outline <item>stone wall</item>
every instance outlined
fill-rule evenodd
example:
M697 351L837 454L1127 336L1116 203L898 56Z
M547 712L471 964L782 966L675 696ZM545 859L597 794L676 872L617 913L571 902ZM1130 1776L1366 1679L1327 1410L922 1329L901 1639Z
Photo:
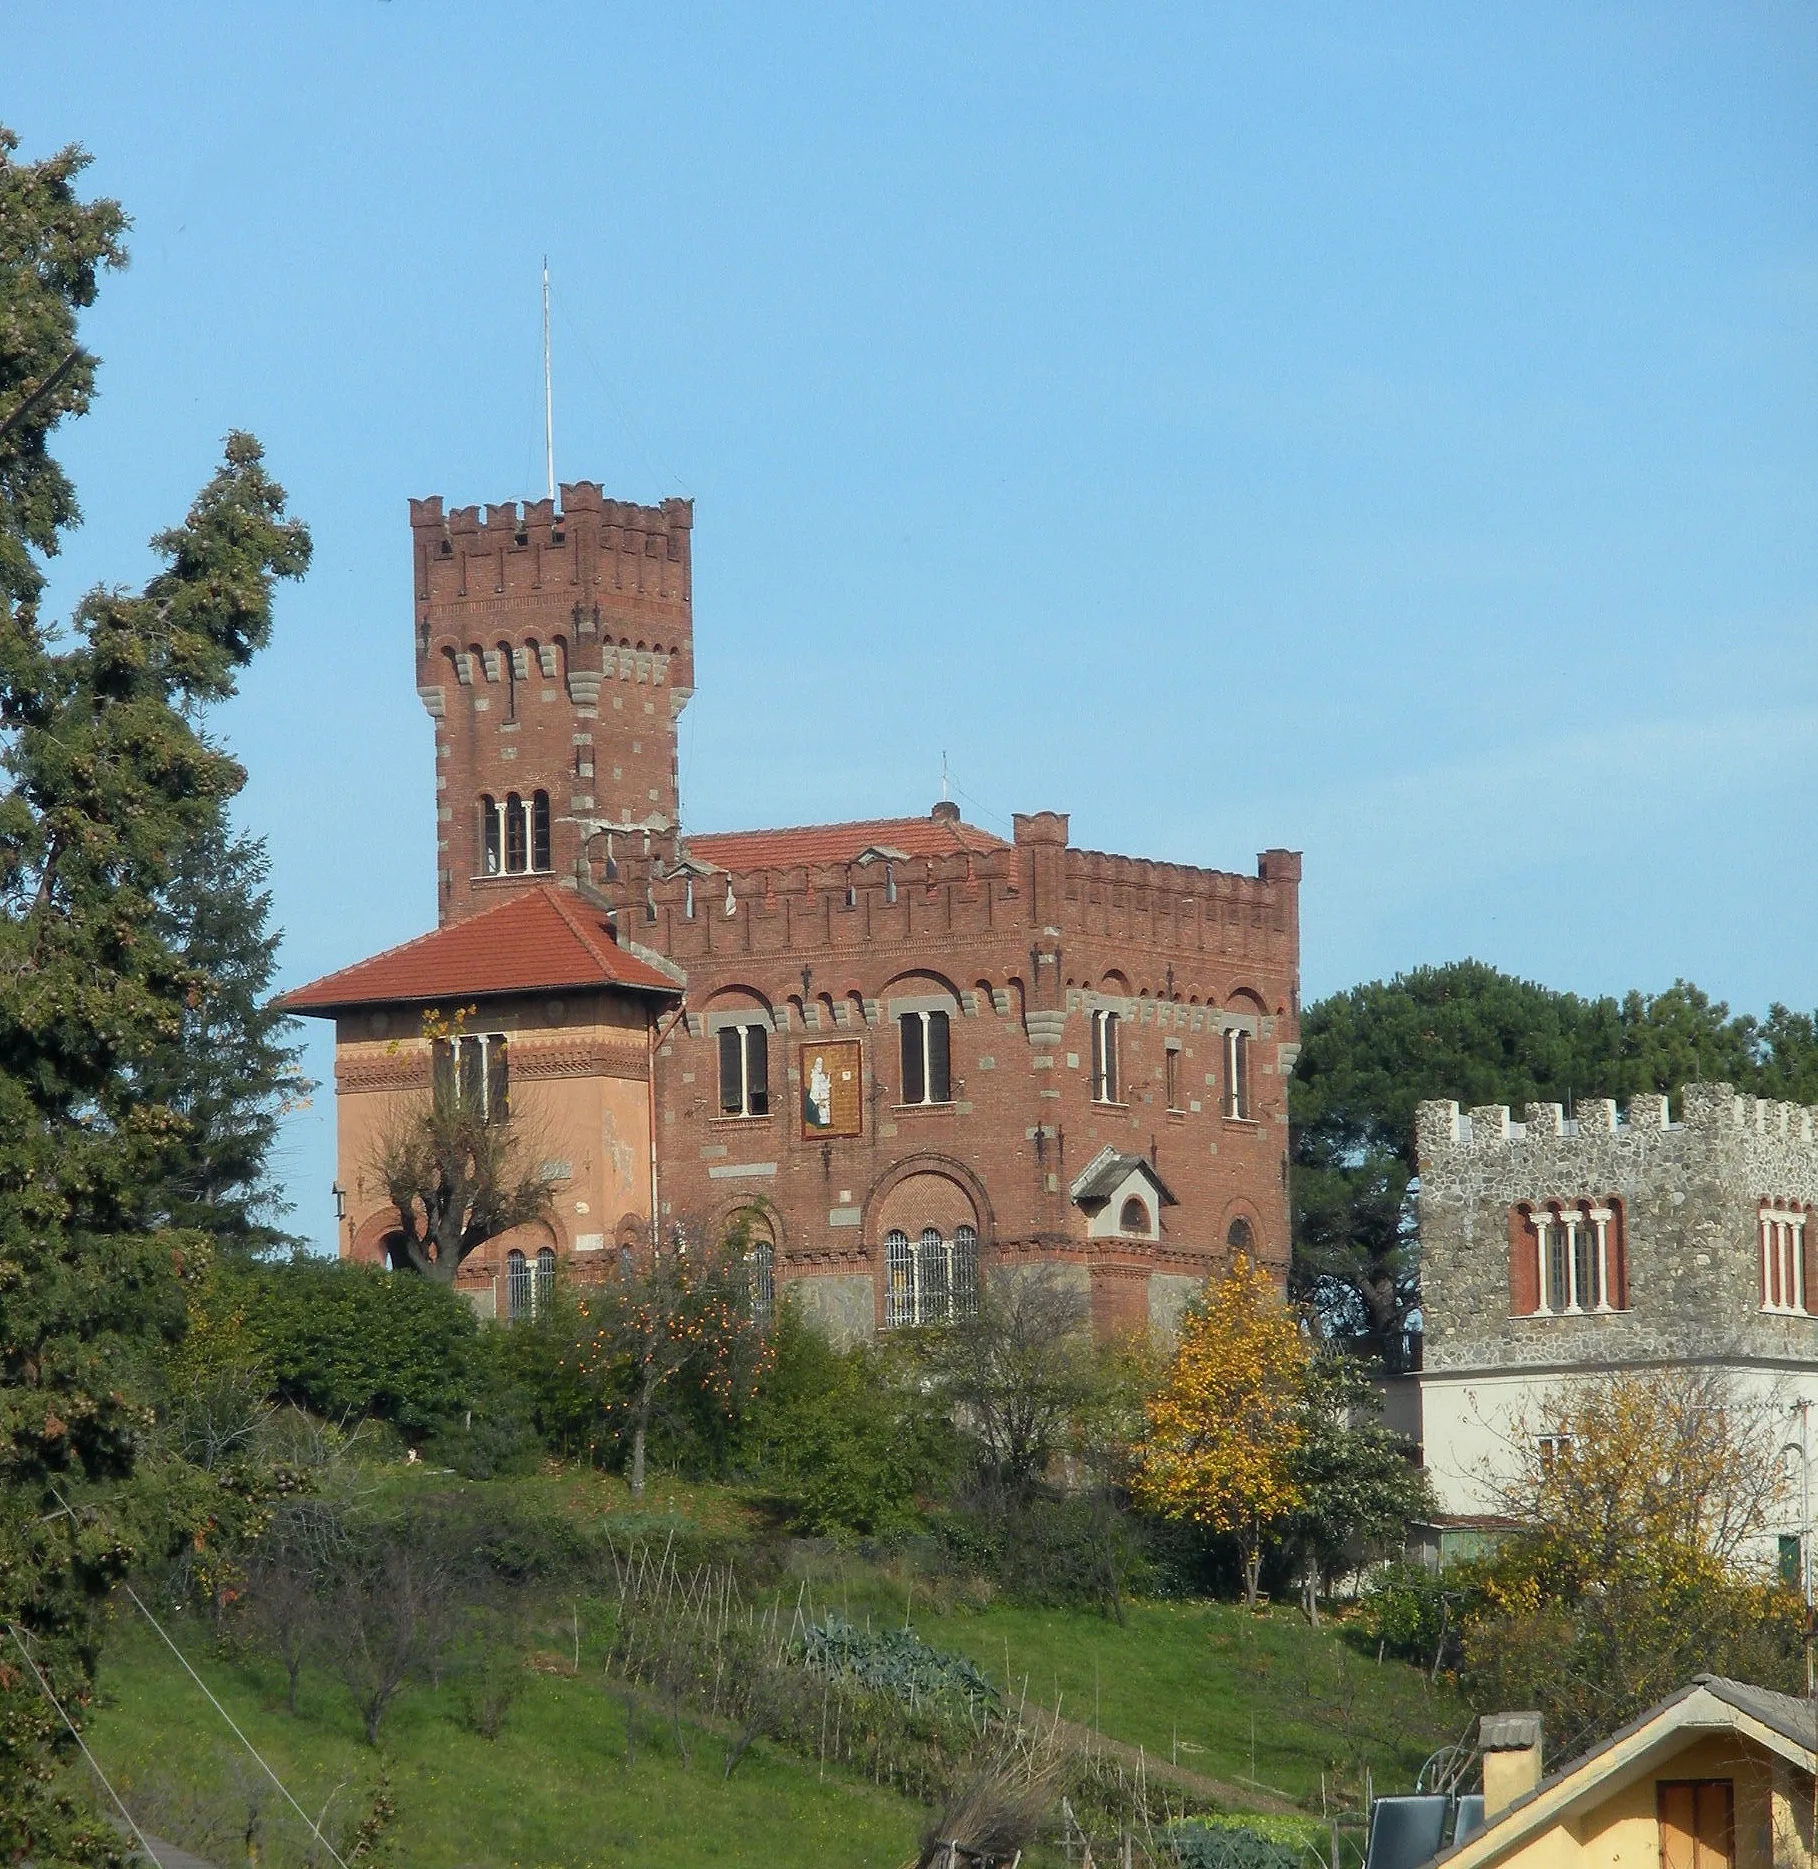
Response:
M1560 1370L1685 1359L1818 1363L1818 1317L1773 1315L1762 1309L1759 1213L1764 1200L1818 1206L1818 1153L1812 1108L1739 1096L1729 1084L1687 1085L1680 1094L1684 1120L1672 1123L1666 1097L1636 1098L1622 1119L1611 1101L1586 1100L1568 1121L1559 1105L1529 1105L1518 1123L1502 1105L1461 1112L1453 1102L1422 1103L1416 1117L1425 1367L1429 1374L1523 1368ZM1518 1204L1614 1198L1621 1202L1627 1262L1626 1308L1599 1316L1516 1315L1511 1284L1510 1213Z

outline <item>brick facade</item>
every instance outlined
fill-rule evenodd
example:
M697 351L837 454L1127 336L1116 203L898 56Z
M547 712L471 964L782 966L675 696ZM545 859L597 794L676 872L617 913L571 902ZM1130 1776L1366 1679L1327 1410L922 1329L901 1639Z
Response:
M920 819L691 839L680 828L675 724L693 689L690 505L626 506L582 482L554 503L457 508L412 501L418 692L435 726L439 919L448 927L537 882L564 881L610 911L621 942L666 958L687 976L683 1014L664 1028L654 1052L658 1201L665 1222L744 1214L774 1249L775 1271L839 1334L862 1334L884 1323L886 1237L974 1229L982 1268L1048 1262L1082 1287L1103 1327L1167 1322L1183 1297L1243 1243L1281 1279L1288 1263L1286 1083L1298 1039L1298 853L1271 849L1248 876L1072 849L1064 813L1019 815L1009 842L963 823L949 804ZM951 1078L946 1101L905 1101L900 1018L945 1014ZM769 1107L761 1114L724 1114L719 1073L726 1025L762 1029ZM856 1066L857 1099L831 1132L804 1119L803 1047L841 1041L839 1064ZM1132 1189L1110 1213L1074 1191L1104 1152ZM1095 1015L1115 1013L1116 1094L1094 1078Z

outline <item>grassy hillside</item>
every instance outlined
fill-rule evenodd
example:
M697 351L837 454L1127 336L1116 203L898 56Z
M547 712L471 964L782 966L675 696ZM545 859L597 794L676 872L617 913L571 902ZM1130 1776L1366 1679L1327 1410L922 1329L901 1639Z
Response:
M185 1614L173 1628L210 1684L312 1814L325 1806L344 1847L383 1778L394 1810L380 1859L403 1869L462 1869L462 1865L898 1865L911 1858L928 1812L849 1769L818 1765L761 1739L726 1779L724 1732L684 1716L680 1744L665 1708L646 1697L627 1751L628 1704L599 1664L614 1614L610 1561L602 1558L593 1583L544 1602L541 1632L526 1641L524 1690L492 1742L471 1731L454 1686L407 1686L387 1716L378 1753L366 1746L345 1689L322 1664L306 1669L296 1718L283 1712L283 1675L270 1659L222 1650ZM1458 1733L1466 1717L1453 1696L1282 1608L1256 1615L1219 1603L1131 1603L1122 1626L1088 1612L1007 1606L982 1586L902 1557L880 1562L809 1544L793 1546L762 1590L788 1620L794 1609L914 1630L933 1647L971 1657L1013 1705L1027 1704L1221 1785L1216 1801L1228 1809L1356 1810L1367 1770L1379 1789L1406 1788L1428 1750ZM122 1621L104 1659L91 1743L148 1825L227 1866L248 1860L248 1836L267 1869L301 1863L304 1830L144 1624ZM721 1550L768 1534L764 1502L729 1488L656 1481L637 1510L616 1478L570 1471L466 1487L502 1504L514 1523L558 1521L610 1532L615 1550L677 1542ZM366 1473L367 1490L397 1497L458 1482L391 1465ZM580 1639L581 1671L574 1673L570 1614Z
M306 1673L297 1719L282 1711L282 1678L273 1667L224 1665L208 1644L185 1643L211 1688L312 1816L365 1815L383 1767L395 1811L380 1859L412 1869L454 1869L467 1864L668 1869L705 1864L803 1869L837 1864L891 1869L912 1856L926 1813L866 1783L755 1748L724 1781L721 1740L684 1720L692 1764L684 1768L672 1733L658 1710L640 1716L634 1757L627 1762L626 1709L593 1679L535 1672L495 1742L463 1727L450 1695L430 1689L407 1690L388 1719L378 1756L365 1746L345 1696L328 1676ZM141 1821L226 1865L245 1861L248 1814L264 1827L255 1842L260 1860L297 1861L307 1833L150 1631L126 1626L107 1650L89 1742Z

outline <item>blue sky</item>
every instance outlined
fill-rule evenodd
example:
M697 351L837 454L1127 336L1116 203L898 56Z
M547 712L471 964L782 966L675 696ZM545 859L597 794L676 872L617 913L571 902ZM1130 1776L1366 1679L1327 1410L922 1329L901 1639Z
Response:
M289 983L422 931L434 919L431 734L413 690L406 497L532 498L542 493L539 262L553 271L556 471L634 499L695 498L697 696L683 719L684 816L698 830L926 810L946 754L969 815L1001 829L1012 810L1069 809L1076 843L1245 870L1265 845L1303 847L1305 995L1465 954L1587 994L1691 979L1740 1007L1818 1004L1818 525L1818 17L1808 5L530 9L374 1L359 5L35 9L7 20L0 109L30 158L75 139L134 217L132 269L109 283L85 333L104 361L96 411L59 441L88 513L55 569L57 598L146 573L145 538L180 514L232 426L257 432L317 542L308 583L283 593L276 643L217 722L250 768L242 820L269 840ZM332 1119L327 1089L282 1144L300 1230L331 1238Z

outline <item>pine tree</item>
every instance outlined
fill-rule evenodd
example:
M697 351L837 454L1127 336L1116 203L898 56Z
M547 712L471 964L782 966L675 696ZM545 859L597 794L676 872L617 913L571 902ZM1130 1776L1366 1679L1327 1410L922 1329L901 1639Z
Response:
M139 1076L213 984L172 942L161 904L172 883L172 855L208 832L244 775L195 725L206 707L232 696L238 672L269 636L274 579L302 575L310 550L250 436L230 435L223 463L179 526L153 542L165 566L138 595L98 589L80 604L67 634L40 625L41 559L76 516L73 491L47 451L51 430L87 404L94 368L74 339L77 312L93 302L100 271L123 262L118 204L78 202L73 185L86 159L73 149L34 166L11 162L17 139L0 129L0 766L8 781L0 797L0 1644L0 1861L118 1861L119 1840L60 1793L49 1763L67 1740L38 1683L41 1676L78 1721L90 1690L105 1595L133 1558L142 1507L132 1479L145 1424L146 1362L182 1331L184 1283L208 1258L207 1237L167 1223L147 1225L182 1117L145 1094Z
M171 879L159 897L161 933L175 952L209 984L183 1011L178 1036L158 1049L136 1073L142 1095L182 1118L148 1220L206 1232L220 1251L245 1257L298 1243L275 1224L291 1207L270 1178L268 1157L284 1113L304 1103L315 1087L300 1069L296 1022L270 1004L281 936L269 930L269 861L264 840L232 832L224 812L220 812L173 855Z

